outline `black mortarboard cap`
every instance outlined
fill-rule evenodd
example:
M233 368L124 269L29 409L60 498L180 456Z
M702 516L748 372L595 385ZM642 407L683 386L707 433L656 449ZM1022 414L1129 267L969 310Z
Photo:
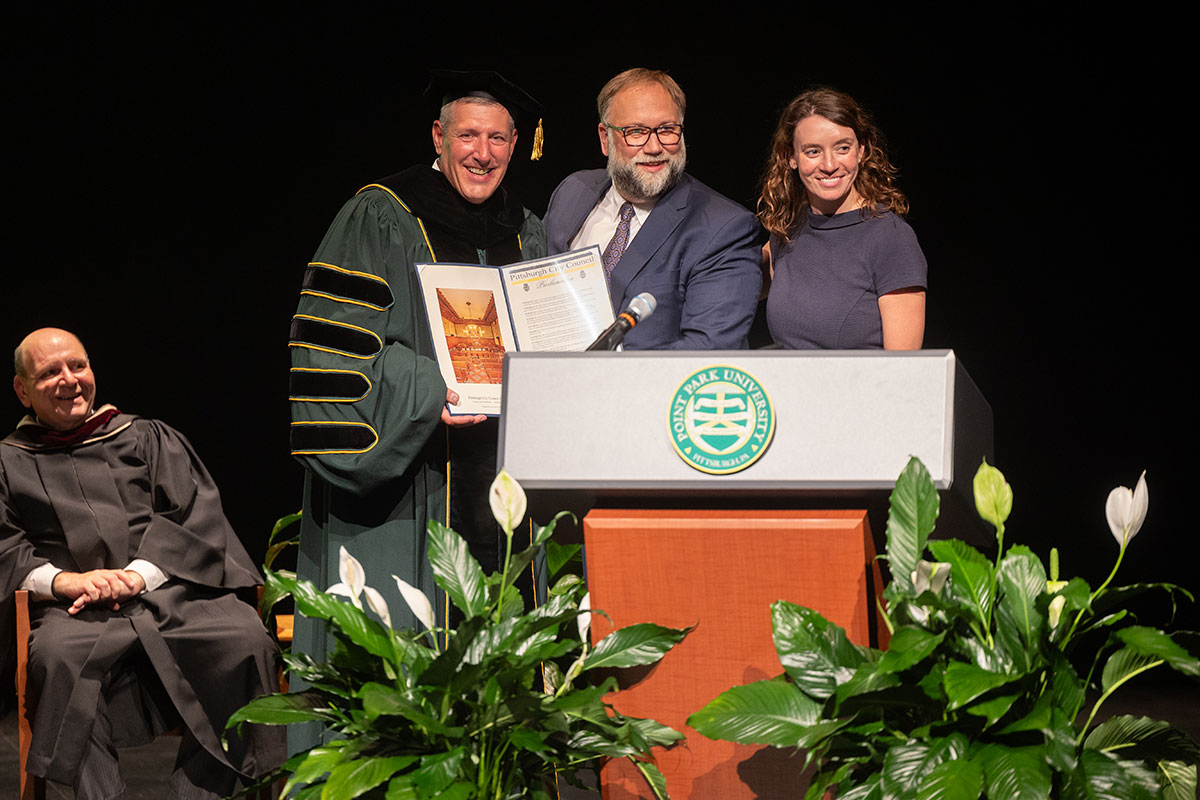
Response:
M435 106L434 113L439 114L443 106L463 97L484 97L496 101L508 110L519 130L534 128L534 140L531 158L535 160L541 156L543 134L541 116L544 107L523 89L492 70L473 70L465 71L436 69L430 71L430 82L424 96Z

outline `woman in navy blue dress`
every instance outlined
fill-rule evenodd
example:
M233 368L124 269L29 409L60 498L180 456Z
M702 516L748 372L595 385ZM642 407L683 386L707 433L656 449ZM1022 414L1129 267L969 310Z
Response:
M919 349L923 343L927 266L913 230L901 217L908 211L908 201L894 184L896 170L887 159L882 136L869 114L847 95L827 88L805 91L786 106L777 126L759 203L759 217L771 236L765 249L771 283L767 303L767 320L773 339L782 347L802 349Z

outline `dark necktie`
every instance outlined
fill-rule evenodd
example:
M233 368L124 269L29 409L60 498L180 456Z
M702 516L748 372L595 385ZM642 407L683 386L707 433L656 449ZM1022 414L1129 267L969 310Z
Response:
M628 244L630 237L630 222L634 215L634 208L631 203L626 202L621 206L619 220L615 233L602 254L602 261L605 273L606 281L609 281L612 272L620 260Z

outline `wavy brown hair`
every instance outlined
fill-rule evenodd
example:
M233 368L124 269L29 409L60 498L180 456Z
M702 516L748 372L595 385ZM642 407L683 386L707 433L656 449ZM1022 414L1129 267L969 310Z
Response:
M786 240L799 228L809 210L809 199L796 171L789 163L793 155L795 129L801 120L813 116L823 117L838 125L852 129L864 151L853 186L864 201L862 212L865 216L880 216L880 206L899 215L906 214L909 208L907 197L893 184L898 170L890 163L884 148L884 138L869 113L848 95L828 88L816 88L805 91L791 101L783 110L773 136L767 166L762 181L757 213L764 226L770 233Z

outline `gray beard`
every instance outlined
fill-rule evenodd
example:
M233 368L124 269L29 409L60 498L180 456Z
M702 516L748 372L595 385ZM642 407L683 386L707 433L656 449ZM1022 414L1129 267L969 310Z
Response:
M618 193L627 200L647 201L659 198L675 186L683 175L686 164L686 149L681 141L678 152L670 160L666 169L653 174L644 173L637 169L634 162L627 162L620 159L615 148L610 143L607 171Z

